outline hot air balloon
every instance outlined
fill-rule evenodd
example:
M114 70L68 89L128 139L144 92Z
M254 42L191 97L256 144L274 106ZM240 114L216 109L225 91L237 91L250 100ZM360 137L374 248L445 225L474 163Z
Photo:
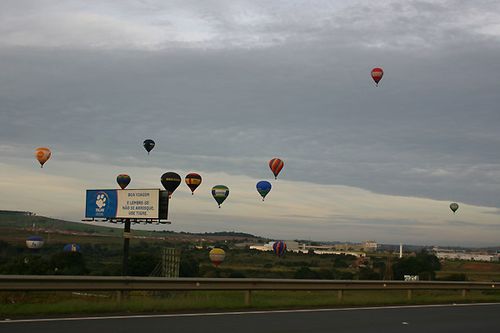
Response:
M143 145L145 149L148 153L148 156L150 152L155 146L155 142L151 139L146 139L143 143Z
M190 173L185 177L185 181L187 185L191 190L192 191L192 195L194 195L194 192L199 185L200 185L202 181L202 177L199 174L195 173Z
M223 185L217 185L212 188L212 195L217 202L220 209L220 206L228 196L229 194L229 188Z
M457 210L458 210L459 206L458 204L454 202L455 203L451 203L449 207L451 207L449 208L453 211L454 215Z
M270 182L266 181L259 181L256 185L257 190L262 197L262 201L264 201L265 196L271 191L272 186Z
M378 68L373 68L371 72L371 76L374 81L375 81L377 87L379 82L382 79L384 72L382 68L380 68L376 67Z
M219 248L213 248L209 253L209 258L212 263L215 267L217 267L224 261L225 257L225 252L223 249Z
M168 192L170 197L176 189L180 184L181 183L181 179L180 175L174 172L166 172L168 173L164 173L161 177L161 182L164 187Z
M275 177L276 180L278 175L282 169L284 165L284 163L281 159L277 158L274 158L269 161L269 166Z
M63 247L63 251L66 252L80 252L80 245L76 244L77 243L73 243L71 244L67 244Z
M273 245L273 250L276 255L280 257L282 257L285 255L287 246L286 247L286 243L283 241L276 241Z
M51 156L51 152L49 148L44 147L40 147L35 150L35 155L41 166L43 169L43 166L48 160Z
M121 189L125 189L127 187L131 180L130 176L126 174L121 174L119 175L118 175L116 180L118 184L121 188Z
M26 239L26 244L27 248L34 250L40 249L44 244L44 241L42 237L38 236L31 236Z

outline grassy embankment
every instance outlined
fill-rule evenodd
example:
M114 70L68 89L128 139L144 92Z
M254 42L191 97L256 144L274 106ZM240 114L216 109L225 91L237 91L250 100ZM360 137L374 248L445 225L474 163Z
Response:
M249 309L308 308L346 306L372 306L406 304L431 304L463 302L500 302L500 291L490 292L471 291L464 300L459 291L414 291L411 301L406 298L406 291L345 291L343 300L339 300L336 291L326 292L315 291L311 292L300 291L296 292L263 291L253 292L250 306L244 305L244 294L240 292L218 292L185 292L153 294L135 292L126 300L119 302L109 293L102 293L92 296L73 295L69 293L33 293L28 296L22 294L4 293L0 295L0 316L4 318L43 315L65 315L119 313L155 313L197 311L207 310L214 311Z

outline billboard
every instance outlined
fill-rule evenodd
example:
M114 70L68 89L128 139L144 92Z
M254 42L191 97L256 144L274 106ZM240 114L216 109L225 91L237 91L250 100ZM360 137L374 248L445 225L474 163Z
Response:
M114 189L112 190L87 190L86 195L86 211L85 216L88 218L119 218L142 219L156 219L161 218L159 214L160 208L160 189L134 189L120 190Z

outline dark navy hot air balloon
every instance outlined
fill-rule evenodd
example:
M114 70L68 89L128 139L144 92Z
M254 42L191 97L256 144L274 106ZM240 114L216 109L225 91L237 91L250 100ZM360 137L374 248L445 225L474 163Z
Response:
M164 187L168 192L169 196L170 197L180 184L181 183L181 179L180 175L174 172L166 172L168 173L164 173L161 177L161 182Z
M273 245L273 250L276 255L280 257L282 257L285 255L286 251L286 243L283 241L276 241Z
M143 145L145 149L148 153L148 156L150 152L155 146L155 142L151 139L146 139L143 143Z
M131 178L129 175L125 174L122 174L118 175L116 180L121 189L125 189L127 187L131 180Z
M262 197L262 201L264 201L265 197L271 190L272 186L270 182L266 181L259 181L256 185L257 190Z

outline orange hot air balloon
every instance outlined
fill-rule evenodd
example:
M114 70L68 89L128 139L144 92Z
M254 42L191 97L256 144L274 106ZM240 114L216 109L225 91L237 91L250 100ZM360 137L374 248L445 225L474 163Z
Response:
M373 68L371 72L371 76L374 81L375 81L376 85L377 87L380 80L381 80L384 74L384 72L382 68Z
M275 177L276 180L278 175L282 169L284 165L284 163L281 159L277 158L274 158L269 161L269 166Z
M51 156L51 152L49 148L44 147L40 147L35 150L35 156L39 162L42 168L43 168L43 166L48 160Z

